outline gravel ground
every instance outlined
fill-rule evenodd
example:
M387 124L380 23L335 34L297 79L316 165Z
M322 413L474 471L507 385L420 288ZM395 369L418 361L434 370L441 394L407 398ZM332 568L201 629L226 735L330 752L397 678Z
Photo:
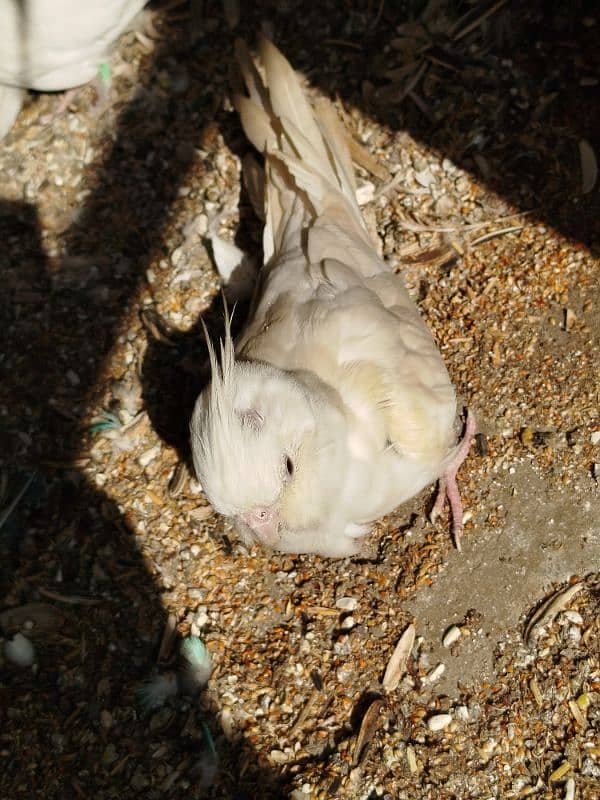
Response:
M598 798L600 781L600 436L599 193L594 171L600 128L598 27L596 4L492 4L424 3L325 2L244 4L235 30L224 18L236 3L171 3L151 11L120 41L110 60L111 80L64 95L32 95L0 150L2 380L0 386L1 630L6 642L19 632L35 646L34 666L19 667L0 654L0 796L9 798L380 798L401 799ZM383 255L403 273L442 350L461 399L476 415L481 433L460 475L467 516L463 555L453 550L446 519L429 523L430 490L381 521L365 557L339 561L247 551L209 507L188 469L187 424L194 398L208 375L199 317L218 333L221 301L211 255L222 239L257 254L261 234L242 186L240 159L248 149L229 100L231 53L236 34L251 40L262 27L318 91L335 98L348 128L369 154L358 167L364 211L381 236ZM212 657L213 673L203 691L191 691L179 671L178 641L191 634L203 638ZM397 642L411 624L417 635L392 688L384 673ZM138 688L150 680L170 689L154 708L140 705Z

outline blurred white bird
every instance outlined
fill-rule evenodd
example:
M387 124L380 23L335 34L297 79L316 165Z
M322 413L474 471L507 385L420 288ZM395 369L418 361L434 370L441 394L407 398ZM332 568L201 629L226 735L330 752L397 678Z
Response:
M43 91L63 90L86 83L95 77L110 45L126 28L147 0L26 0L0 0L0 138L10 129L21 106L23 90L27 88Z
M460 548L462 507L454 476L467 454L475 423L468 414L464 440L455 446L456 397L451 381L431 335L399 277L378 257L357 205L353 170L342 128L332 105L322 98L311 107L291 66L270 40L259 41L260 60L254 64L244 45L238 42L237 55L249 96L237 96L234 101L249 140L265 157L264 190L264 261L247 326L233 347L228 321L219 361L209 342L212 381L198 398L191 422L191 440L195 469L207 497L217 512L235 519L241 536L281 551L341 557L358 553L374 521L440 478L435 514L449 498L456 544Z

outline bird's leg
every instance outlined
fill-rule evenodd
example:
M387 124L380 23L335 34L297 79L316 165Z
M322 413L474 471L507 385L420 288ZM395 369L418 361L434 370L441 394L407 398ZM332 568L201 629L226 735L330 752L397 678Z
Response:
M81 87L77 86L63 92L53 112L40 116L40 121L43 125L47 125L65 113Z
M452 460L439 480L438 485L438 490L435 502L430 514L430 519L433 523L442 510L447 497L449 503L452 521L452 530L454 540L457 550L461 551L461 541L463 530L463 507L456 479L457 471L467 456L470 448L472 438L476 430L475 418L471 412L467 410L467 415L464 434L459 446Z

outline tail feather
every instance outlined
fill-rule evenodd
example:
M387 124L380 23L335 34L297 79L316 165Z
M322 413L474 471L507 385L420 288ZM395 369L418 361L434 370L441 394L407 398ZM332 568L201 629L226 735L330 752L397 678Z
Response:
M354 199L356 191L356 185L353 165L346 142L347 136L333 105L327 98L321 97L316 100L315 105L316 118L335 165L337 175L340 181L343 191Z
M260 73L258 68L251 55L245 42L241 39L237 39L235 43L235 53L237 62L241 72L243 80L252 101L260 107L268 111L271 116L272 112L268 92L266 88L264 75Z
M296 142L293 131L291 134L291 142L299 147L307 140L315 151L311 154L300 151L299 156L313 158L321 170L326 170L328 166L328 158L319 129L315 121L313 112L296 75L290 64L280 52L265 36L259 38L259 50L261 61L265 71L265 78L271 104L275 116L281 120L287 119L297 131L303 131L302 139Z
M265 261L291 243L298 244L301 228L312 228L315 233L321 224L338 227L370 249L372 245L356 200L354 172L344 130L331 102L324 98L317 101L314 110L307 100L298 77L287 60L269 40L261 38L259 42L260 64L252 60L244 43L237 43L236 50L238 62L250 97L236 96L235 101L245 132L254 146L266 156L265 227L263 238ZM311 247L316 259L327 257L318 253L318 247ZM299 214L298 199L302 202L303 214ZM323 239L316 236L315 245Z
M242 122L245 134L257 150L262 153L268 152L278 147L278 142L277 137L273 128L273 123L265 109L250 98L240 95L235 95L233 101Z

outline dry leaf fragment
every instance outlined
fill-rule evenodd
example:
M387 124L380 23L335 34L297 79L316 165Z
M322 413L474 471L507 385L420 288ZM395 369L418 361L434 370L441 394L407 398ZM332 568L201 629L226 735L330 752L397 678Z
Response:
M42 587L41 586L38 590L41 595L53 600L59 601L69 605L77 605L92 606L103 602L103 598L99 597L90 597L82 595L67 595Z
M164 662L168 660L172 652L173 646L177 637L177 617L173 614L169 614L164 627L163 634L159 650L158 658L158 662Z
M314 706L320 697L322 692L318 689L314 688L303 708L298 716L296 721L289 732L288 739L292 739L295 738L302 728L307 720Z
M0 627L7 633L13 633L26 626L32 633L42 630L50 631L61 628L65 622L65 615L51 603L35 602L7 609L0 614Z
M380 713L385 704L383 698L376 698L369 706L362 720L354 750L352 766L357 766L365 748L372 739L380 723L381 719Z
M350 151L352 161L382 181L388 181L393 178L385 166L375 159L367 149L352 137L350 133L345 131L346 137L346 143Z
M202 522L210 518L214 514L213 510L211 506L200 506L196 508L188 511L188 516L192 518L195 522Z
M530 681L530 688L536 704L539 708L543 708L543 698L539 686L537 679L534 676Z
M586 723L586 719L584 714L577 703L577 702L570 700L568 702L569 708L575 720L581 727L585 727Z
M406 669L406 664L414 643L415 635L415 626L411 623L406 629L400 638L394 650L386 668L382 683L383 689L388 692L394 691L397 687Z
M530 637L533 630L537 627L545 624L553 620L559 612L565 608L579 591L583 588L584 584L580 582L570 586L566 590L561 590L552 595L538 610L530 619L525 628L524 635L525 642L529 643Z
M570 763L566 760L561 763L561 765L550 775L549 780L551 782L555 782L560 780L570 771L571 767Z
M188 478L188 473L187 468L184 462L180 461L176 466L169 481L168 488L169 497L176 497L184 488Z
M597 160L593 148L587 140L581 139L579 142L579 150L582 179L581 191L584 195L592 191L596 183L598 174Z
M407 745L406 750L406 755L409 768L411 774L416 774L418 771L418 766L414 749L411 745Z

